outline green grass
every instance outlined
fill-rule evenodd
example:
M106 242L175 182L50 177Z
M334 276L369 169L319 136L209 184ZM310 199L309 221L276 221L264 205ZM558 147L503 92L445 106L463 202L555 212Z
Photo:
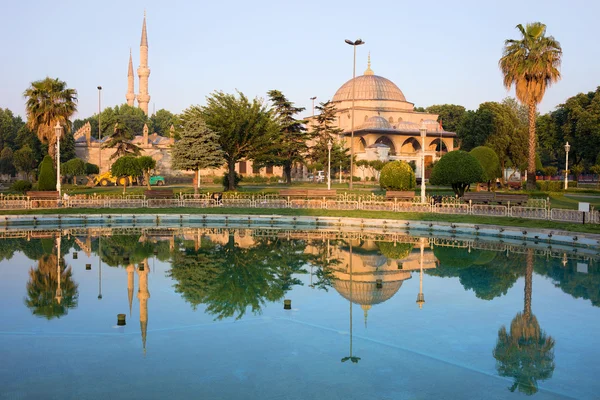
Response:
M55 214L82 214L87 215L96 214L217 214L240 215L274 215L297 216L317 216L340 217L394 220L411 220L481 224L560 230L588 233L600 234L600 225L587 225L565 223L542 220L533 220L509 217L491 217L421 213L405 213L377 211L349 210L351 211L328 210L284 209L232 208L218 207L216 208L144 208L122 209L56 209L9 211L4 212L5 215L32 215Z

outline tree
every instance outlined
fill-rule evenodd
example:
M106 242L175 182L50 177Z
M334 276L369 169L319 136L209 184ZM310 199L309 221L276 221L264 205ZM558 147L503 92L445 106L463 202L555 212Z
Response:
M438 122L440 122L446 131L457 132L460 122L464 115L466 111L464 107L459 105L449 104L445 104L441 105L433 105L426 108L426 112L436 114L438 114Z
M370 161L369 162L369 166L372 170L373 175L377 178L375 179L379 181L380 173L386 164L386 163L380 160L372 160Z
M123 156L116 160L112 165L110 170L112 175L116 177L121 177L120 182L124 183L123 184L123 194L127 193L126 192L126 187L130 177L136 177L142 175L142 170L137 159L132 156Z
M570 169L570 170L574 176L575 181L578 182L579 176L583 173L584 169L585 168L581 165L573 165Z
M85 161L79 158L74 158L66 162L61 165L61 171L64 175L69 176L73 178L73 184L77 184L76 180L78 176L85 175L86 171L85 167L86 165Z
M6 174L12 176L14 175L16 171L14 165L14 160L13 156L14 156L12 149L9 147L5 147L0 153L0 174Z
M365 179L365 171L369 166L369 161L367 160L358 160L355 165L356 165L356 167L362 171L363 178L363 182Z
M98 165L91 163L87 163L86 161L85 166L85 174L88 175L99 174L99 169Z
M57 182L56 179L56 171L53 165L52 158L48 155L44 157L39 169L38 190L43 191L55 191Z
M115 152L110 156L110 160L128 155L139 156L141 153L141 149L136 145L130 142L133 136L130 130L124 125L117 123L114 126L114 130L108 139L102 146L102 148L116 148Z
M160 109L150 117L150 121L155 133L162 136L168 137L170 134L170 128L173 124L173 126L178 125L177 116L169 111L164 109Z
M499 159L497 155L494 150L488 147L484 146L480 146L470 151L470 154L474 156L479 162L483 170L483 176L484 180L488 185L488 192L490 189L490 183L496 179L502 176Z
M72 132L67 132L63 134L60 143L60 159L61 163L66 162L72 159L76 158L75 145L75 141L74 136Z
M197 175L197 183L195 187L195 193L197 194L201 182L200 175L201 170L207 168L218 168L222 166L224 162L224 153L220 146L219 136L206 126L202 115L202 111L198 106L193 106L184 111L181 116L182 128L179 134L181 139L174 143L172 150L173 168L178 169L195 171Z
M48 145L48 153L54 159L55 151L56 137L54 127L58 123L64 128L63 132L70 132L70 126L69 119L77 110L77 90L68 88L66 82L47 77L43 80L32 82L31 86L23 94L27 98L26 105L27 123L30 129L36 132L40 141Z
M271 113L274 120L278 136L275 146L271 146L254 160L254 165L259 167L264 165L283 166L283 174L287 184L291 184L291 174L292 168L295 163L303 162L308 150L307 142L311 139L311 135L307 131L304 125L307 121L294 119L295 115L305 110L305 107L296 107L279 90L271 90L267 93L272 104Z
M155 160L150 156L142 156L137 159L140 167L143 173L146 184L148 189L151 189L150 182L150 173L156 166L156 160Z
M27 145L14 152L13 159L14 165L17 171L25 173L27 179L29 179L31 172L35 169L36 161L34 154L31 148Z
M405 161L393 161L386 164L381 171L380 180L380 185L383 190L391 190L408 191L414 189L416 186L416 181L415 174L411 167Z
M16 139L18 135L19 130L25 125L20 116L15 116L10 109L4 109L0 108L0 150L4 148L9 147L14 150L19 148L18 143L16 143Z
M455 193L461 198L465 191L469 189L470 184L483 181L483 170L478 160L470 154L461 150L455 150L444 155L436 164L432 171L430 179L430 183L434 185L450 185Z
M316 108L319 112L315 119L315 123L312 127L311 136L315 141L310 150L309 158L313 164L328 165L329 157L328 143L332 142L331 157L331 164L334 169L341 164L344 170L348 170L350 162L348 150L344 145L342 139L338 139L343 131L335 125L337 118L335 105L329 101L320 103Z
M514 84L516 91L516 96L519 101L528 107L529 114L528 118L529 124L529 142L527 190L536 190L535 178L536 132L536 119L537 105L542 101L546 88L560 79L559 67L561 63L562 51L560 43L551 36L545 36L547 26L539 22L527 24L525 28L520 24L516 27L523 37L519 40L509 39L505 41L503 55L499 62L500 68L504 76L504 86L509 90Z
M246 159L251 159L259 155L272 146L276 144L277 130L269 111L261 100L255 99L251 101L242 93L238 91L238 96L217 91L207 98L207 105L201 108L201 114L208 128L219 135L219 143L224 153L224 157L227 164L229 179L229 185L228 190L235 190L235 166L238 161Z

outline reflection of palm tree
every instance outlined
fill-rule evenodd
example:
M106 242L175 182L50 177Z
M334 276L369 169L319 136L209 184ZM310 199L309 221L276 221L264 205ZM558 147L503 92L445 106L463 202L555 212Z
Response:
M525 394L530 395L537 392L537 381L551 378L555 366L553 349L555 343L553 338L547 335L540 327L536 317L531 312L533 263L533 252L530 248L527 254L527 265L525 283L524 312L516 315L512 322L509 334L503 325L498 333L498 340L493 354L497 361L496 369L501 376L514 377L514 382L510 389L512 393L517 389Z
M352 304L353 296L353 270L352 265L353 261L352 250L352 244L350 240L350 256L349 260L350 280L350 289L349 293L350 295L349 304L350 310L349 314L350 316L350 351L349 356L342 358L340 362L345 362L349 360L353 363L357 363L362 359L352 355L353 345L353 327L352 314L352 310L353 302Z
M39 259L38 265L38 269L31 268L29 272L30 279L27 285L27 297L25 300L25 305L32 310L33 315L43 316L48 319L57 318L67 314L69 309L73 309L77 307L78 293L78 285L73 281L71 268L69 267L63 270L60 277L61 283L61 299L60 304L56 299L56 292L58 285L57 256L54 254L46 254Z

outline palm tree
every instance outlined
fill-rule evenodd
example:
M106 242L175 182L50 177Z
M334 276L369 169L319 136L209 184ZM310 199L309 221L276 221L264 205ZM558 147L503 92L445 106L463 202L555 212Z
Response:
M510 334L503 325L498 332L498 339L493 354L497 361L496 368L501 376L514 378L514 384L508 389L513 393L517 388L520 392L530 395L534 394L538 391L537 381L551 378L555 367L553 350L555 342L553 338L549 336L541 329L536 317L531 313L533 262L533 250L529 249L527 255L527 265L525 281L524 313L519 312L511 322Z
M57 123L63 126L63 131L66 132L70 131L69 119L77 110L77 91L66 87L66 82L47 77L43 80L32 82L30 87L23 94L27 99L26 104L27 124L31 130L36 132L41 142L48 145L48 153L53 159L55 155L55 146L56 140L54 128Z
M519 101L528 107L529 131L529 141L527 190L535 190L535 171L536 137L535 130L537 105L541 102L547 87L559 80L561 76L558 69L561 63L562 51L560 43L551 36L545 36L546 30L546 25L536 21L524 27L520 24L516 26L523 37L519 40L509 39L505 41L503 55L499 62L499 66L504 76L504 86L509 90L514 83L516 91L516 96Z

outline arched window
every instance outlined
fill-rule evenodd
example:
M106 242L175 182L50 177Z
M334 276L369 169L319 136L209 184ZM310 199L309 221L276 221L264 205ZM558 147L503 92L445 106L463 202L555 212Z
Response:
M396 150L394 145L391 139L386 136L381 136L376 140L375 144L383 144L390 148L390 149L388 154L394 156L392 155L396 155Z
M394 118L392 117L390 117L389 120L390 123L394 123Z
M366 122L368 120L368 116L366 115L365 114L364 121Z
M364 138L362 137L360 137L359 143L359 147L357 151L360 152L365 152L366 144L366 142Z
M410 137L403 142L401 152L404 153L415 153L421 150L421 146L419 142L416 138L412 137Z

